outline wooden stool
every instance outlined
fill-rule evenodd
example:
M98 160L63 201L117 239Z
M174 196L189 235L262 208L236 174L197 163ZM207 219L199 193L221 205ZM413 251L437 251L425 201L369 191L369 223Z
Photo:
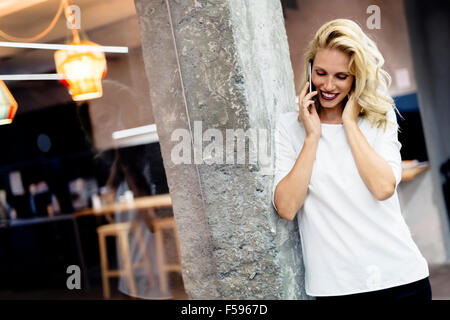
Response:
M103 290L104 298L109 300L110 296L109 277L117 277L121 275L125 275L129 286L131 295L136 296L136 288L133 273L133 269L138 268L145 268L148 280L152 287L154 284L154 279L142 235L138 225L130 222L123 223L114 223L101 226L97 228L99 240L99 246L101 262L101 267ZM122 265L123 269L115 270L110 270L108 266L106 239L107 236L113 236L118 237L118 247L122 261ZM129 235L131 232L135 232L140 250L142 255L142 262L132 265L129 242Z
M161 290L164 294L168 294L167 277L167 273L173 271L181 273L182 268L180 263L181 257L181 253L179 240L174 219L173 217L168 217L164 218L158 218L153 221L153 223L155 234L157 261L159 272L159 282ZM162 230L165 229L172 230L174 234L174 238L176 243L176 246L178 262L174 264L167 264L165 257L163 243Z

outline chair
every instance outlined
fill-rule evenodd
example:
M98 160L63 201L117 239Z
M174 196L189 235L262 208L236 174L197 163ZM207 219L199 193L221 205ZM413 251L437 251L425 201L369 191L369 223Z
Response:
M137 224L130 222L123 223L113 223L101 226L97 228L101 261L101 271L102 275L103 291L105 299L110 299L109 277L125 275L129 286L131 295L136 295L136 289L132 270L135 268L142 267L146 269L148 279L151 286L155 283L142 235ZM152 221L155 235L156 251L156 255L159 277L159 286L163 294L168 294L168 279L167 274L170 272L182 272L181 262L181 253L179 240L174 219L173 217L165 217L163 218L157 218ZM119 247L120 255L123 260L122 262L123 270L109 270L108 265L106 241L106 236L114 236L119 237ZM175 239L178 261L169 265L166 260L162 230L172 230ZM131 265L129 238L130 232L136 232L139 248L142 255L143 261L137 264Z
M180 261L181 259L181 253L179 240L174 219L173 217L165 217L163 218L158 218L153 221L155 236L156 245L157 261L159 272L159 282L161 290L164 294L168 294L168 289L167 282L168 284L167 273L170 272L180 272L181 274L182 269ZM168 264L164 252L165 252L163 244L163 236L162 232L164 229L173 231L176 244L178 262L173 264Z
M110 293L109 278L124 275L129 285L131 295L136 296L136 288L133 273L134 268L145 268L150 285L154 286L154 277L149 262L142 235L137 224L130 222L123 223L114 223L101 226L97 228L98 237L101 262L101 269L103 289L103 294L105 299L110 299ZM120 256L123 260L122 263L123 269L115 270L110 270L108 264L106 240L108 236L118 237L118 248L120 252ZM130 232L135 232L139 248L142 255L142 262L132 265L131 261L129 239Z

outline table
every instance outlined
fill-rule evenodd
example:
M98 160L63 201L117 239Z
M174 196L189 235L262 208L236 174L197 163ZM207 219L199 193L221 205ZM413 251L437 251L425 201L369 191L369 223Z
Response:
M168 208L172 208L172 202L170 194L164 194L162 195L155 195L136 198L132 201L128 202L117 202L105 205L97 209L91 208L79 211L74 214L74 217L78 217L90 215L103 215L131 210L149 209Z
M430 166L428 162L419 163L419 162L413 164L411 160L405 160L401 162L406 166L402 171L402 174L401 181L410 181L414 179L417 176L424 172L430 168ZM408 167L411 163L412 165Z

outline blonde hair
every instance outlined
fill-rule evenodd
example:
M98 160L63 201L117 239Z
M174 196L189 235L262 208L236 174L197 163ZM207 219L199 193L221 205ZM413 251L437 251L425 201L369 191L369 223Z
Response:
M313 61L316 54L319 49L337 49L350 55L349 73L354 76L353 88L356 101L362 108L360 116L369 120L372 126L376 125L378 129L382 126L386 127L387 119L387 113L393 109L398 112L393 100L388 91L391 81L391 77L386 71L381 68L384 63L384 59L377 47L374 41L369 38L362 30L358 24L351 20L345 19L337 19L324 24L316 33L313 40L309 44L305 54L304 73L300 88L303 88L308 80L308 65L310 61Z

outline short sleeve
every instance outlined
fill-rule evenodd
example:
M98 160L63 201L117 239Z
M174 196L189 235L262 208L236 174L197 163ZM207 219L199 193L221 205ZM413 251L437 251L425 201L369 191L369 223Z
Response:
M401 158L400 150L402 146L398 139L398 126L395 112L396 111L392 110L387 113L388 122L386 126L386 131L381 128L379 129L379 133L375 142L374 150L384 159L385 159L392 169L396 180L396 188L401 180L402 171Z
M295 163L296 159L296 154L294 149L290 138L293 134L289 135L285 124L283 120L283 114L277 122L275 131L274 135L275 165L275 170L273 187L272 192L272 204L277 211L274 201L274 196L276 187L281 180L288 174L293 167Z

